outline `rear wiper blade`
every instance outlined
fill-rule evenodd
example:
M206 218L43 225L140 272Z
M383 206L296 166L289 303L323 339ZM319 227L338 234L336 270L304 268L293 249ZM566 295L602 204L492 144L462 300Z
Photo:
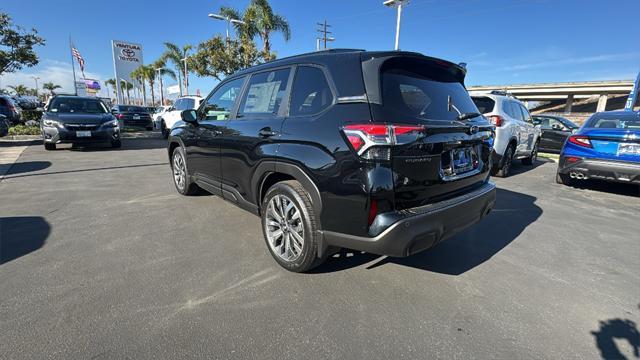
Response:
M476 112L472 112L470 113L462 113L457 116L456 120L462 121L463 120L467 120L476 117L481 116L481 114Z

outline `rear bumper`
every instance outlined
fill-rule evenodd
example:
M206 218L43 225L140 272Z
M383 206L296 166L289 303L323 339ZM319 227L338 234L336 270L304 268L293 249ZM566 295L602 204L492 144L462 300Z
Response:
M392 224L380 234L374 237L355 236L346 234L327 231L323 231L323 235L326 245L348 248L376 254L398 257L408 256L427 249L474 224L490 212L494 205L496 195L495 184L488 182L480 188L456 198L416 208L401 211L403 218Z
M640 184L640 163L632 162L595 159L581 159L576 162L570 163L566 162L566 158L564 156L560 158L558 173L568 175L572 174L576 175L580 174L579 178L590 178L627 183L636 183Z

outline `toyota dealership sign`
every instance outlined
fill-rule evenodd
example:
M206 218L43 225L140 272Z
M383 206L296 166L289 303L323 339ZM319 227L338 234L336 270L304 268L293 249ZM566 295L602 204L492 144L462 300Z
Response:
M124 103L124 98L122 90L120 88L120 83L119 78L137 86L141 86L138 81L130 78L130 73L138 67L143 64L142 49L141 45L127 42L112 40L112 48L115 76L118 93L118 103Z

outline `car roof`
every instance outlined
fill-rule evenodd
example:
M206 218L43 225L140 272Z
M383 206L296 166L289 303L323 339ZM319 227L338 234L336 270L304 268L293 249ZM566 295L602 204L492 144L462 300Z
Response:
M50 99L58 99L62 98L64 99L66 98L71 99L78 99L95 100L100 101L102 100L96 97L84 96L66 95L56 95Z
M640 116L640 111L620 110L612 110L614 111L610 111L598 112L593 115L601 114L614 115L633 115Z

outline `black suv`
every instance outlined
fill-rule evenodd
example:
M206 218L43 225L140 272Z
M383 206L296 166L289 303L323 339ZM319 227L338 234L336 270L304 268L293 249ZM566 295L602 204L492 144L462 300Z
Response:
M42 116L41 127L44 145L46 150L55 150L58 143L86 144L87 143L106 142L110 143L112 147L117 148L121 147L120 132L118 121L108 110L104 103L99 99L91 97L67 96L54 96L48 104Z
M217 195L261 217L266 244L276 261L290 271L302 272L313 268L341 247L398 257L407 256L426 249L478 221L492 209L495 199L495 185L488 180L494 129L478 111L464 87L465 69L453 63L410 52L371 52L359 50L330 50L281 59L240 71L219 83L197 110L185 110L169 135L168 152L176 189L183 195L193 194L200 188Z

